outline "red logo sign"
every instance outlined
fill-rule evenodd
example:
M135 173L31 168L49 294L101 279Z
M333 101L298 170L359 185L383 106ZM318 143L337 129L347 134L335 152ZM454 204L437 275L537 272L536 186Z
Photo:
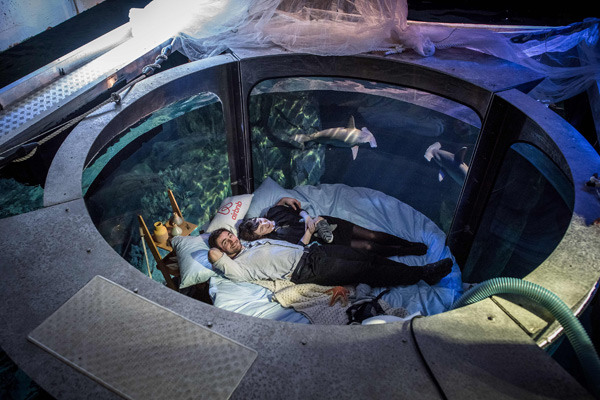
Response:
M232 212L231 208L232 208L234 204L231 202L229 202L222 206L218 211L218 213L224 215L229 215L231 212L231 216L232 220L236 220L242 205L242 201L235 202L235 207Z

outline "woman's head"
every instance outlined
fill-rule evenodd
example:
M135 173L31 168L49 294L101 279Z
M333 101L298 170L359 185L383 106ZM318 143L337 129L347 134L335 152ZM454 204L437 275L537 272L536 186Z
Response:
M239 225L238 229L239 237L244 240L249 241L256 240L267 235L273 231L276 223L265 218L251 218L246 220L245 220Z

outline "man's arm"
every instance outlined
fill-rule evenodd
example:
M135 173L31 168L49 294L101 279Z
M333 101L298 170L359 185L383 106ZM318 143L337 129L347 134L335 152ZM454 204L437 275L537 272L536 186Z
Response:
M220 270L225 276L233 281L249 281L254 279L252 277L246 269L241 267L237 262L219 249L215 248L211 248L208 254L208 258L214 269Z
M220 259L223 255L224 254L220 249L216 248L211 248L208 253L208 259L211 264L213 264Z

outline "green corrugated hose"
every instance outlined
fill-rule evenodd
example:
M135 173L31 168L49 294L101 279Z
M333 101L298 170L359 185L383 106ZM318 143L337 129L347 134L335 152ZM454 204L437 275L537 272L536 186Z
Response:
M581 323L574 315L571 310L560 298L550 291L536 284L515 278L501 277L491 279L483 282L468 291L453 305L452 309L475 303L490 296L500 294L517 294L526 296L546 308L562 326L567 337L571 343L583 368L588 385L596 397L600 399L600 361L592 342Z

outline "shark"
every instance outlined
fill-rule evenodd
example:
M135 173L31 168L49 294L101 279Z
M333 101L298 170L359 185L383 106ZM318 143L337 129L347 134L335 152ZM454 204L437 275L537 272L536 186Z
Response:
M430 163L433 159L440 167L440 170L438 176L439 181L441 182L447 174L461 186L464 182L468 171L468 167L464 160L467 148L463 147L455 154L441 149L441 144L437 142L429 146L424 155L424 156Z
M299 143L303 146L305 142L314 141L319 143L330 144L339 147L351 147L353 158L355 160L358 152L358 145L364 143L369 143L371 148L378 147L375 138L371 132L365 127L360 130L355 127L354 117L351 115L349 121L346 127L341 127L331 128L315 132L311 134L297 134L292 136L292 140Z

